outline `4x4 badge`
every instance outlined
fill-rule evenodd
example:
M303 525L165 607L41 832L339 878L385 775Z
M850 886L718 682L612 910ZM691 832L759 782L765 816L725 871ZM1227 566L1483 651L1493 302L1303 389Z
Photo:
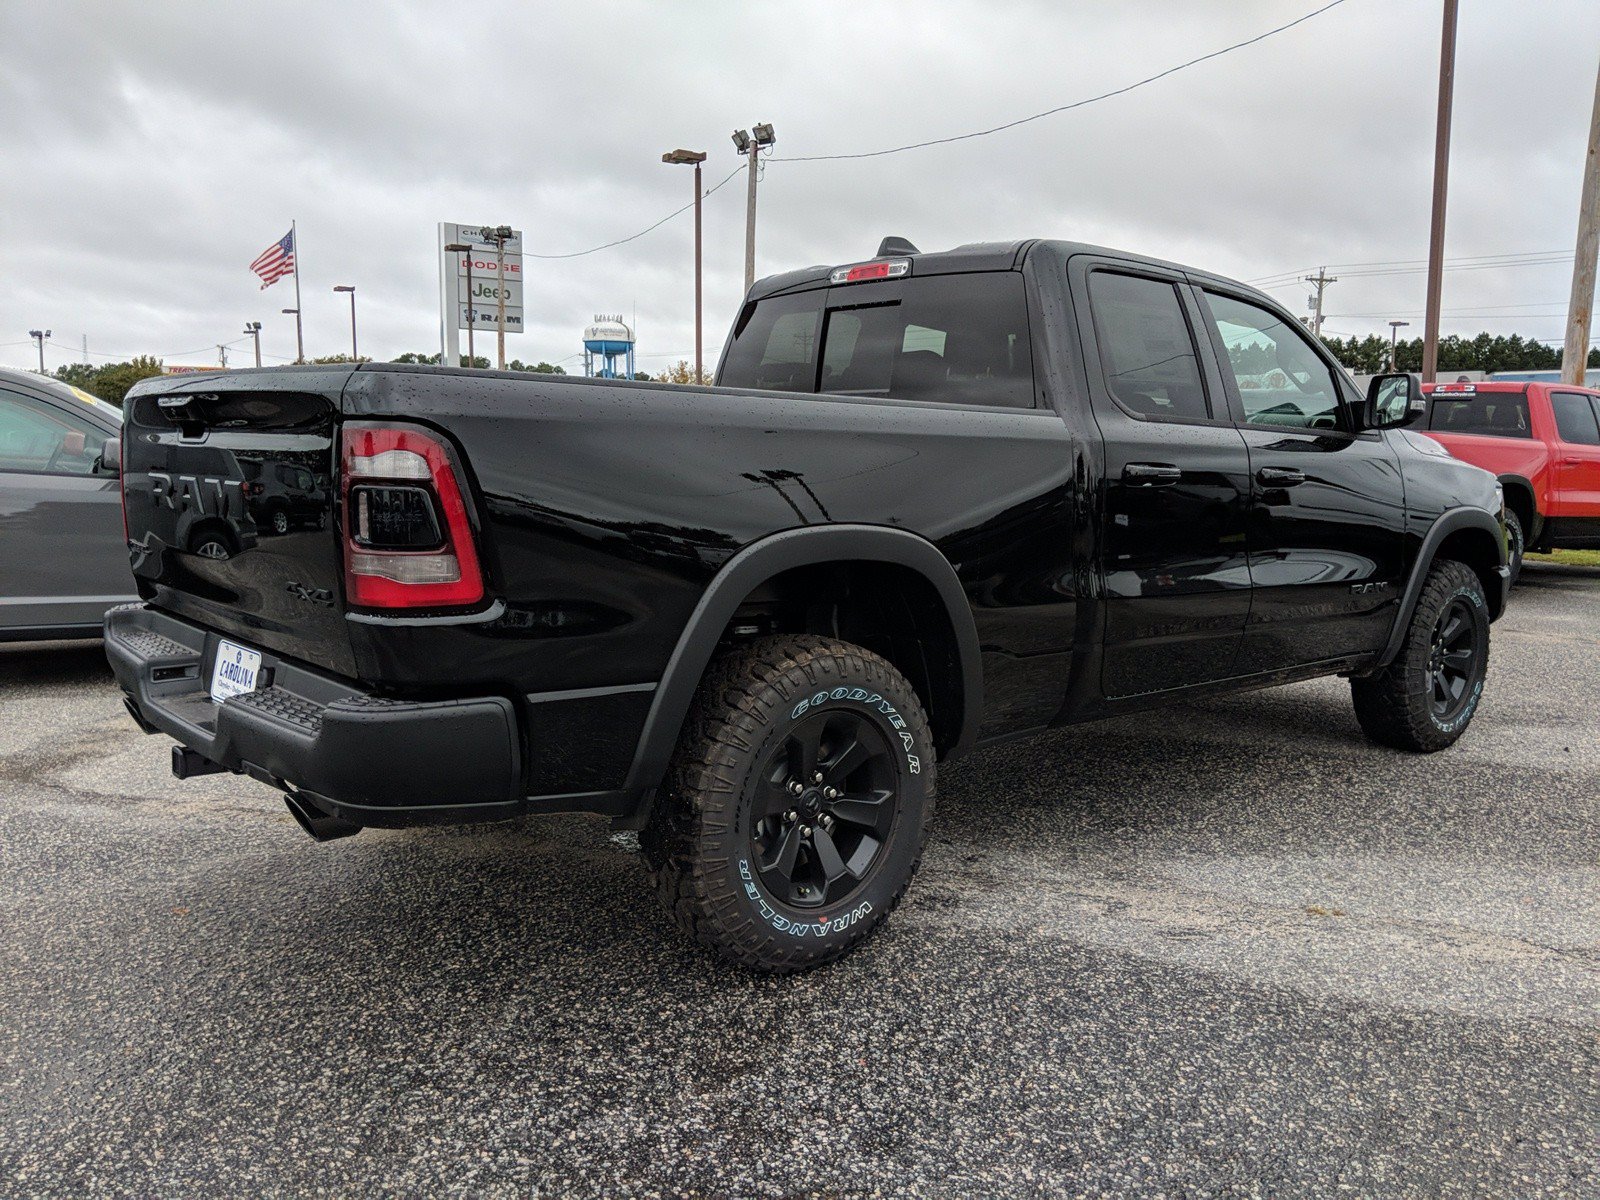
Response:
M295 581L291 581L286 584L286 590L301 600L329 607L333 606L334 600L331 590L327 588L309 588Z

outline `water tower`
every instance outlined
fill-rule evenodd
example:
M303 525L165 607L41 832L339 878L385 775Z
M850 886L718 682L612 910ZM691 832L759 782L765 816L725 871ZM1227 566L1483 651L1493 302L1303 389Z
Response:
M596 314L592 325L584 331L584 371L587 376L605 378L632 378L635 373L634 355L635 339L634 333L619 315ZM619 371L618 364L620 359L623 364Z

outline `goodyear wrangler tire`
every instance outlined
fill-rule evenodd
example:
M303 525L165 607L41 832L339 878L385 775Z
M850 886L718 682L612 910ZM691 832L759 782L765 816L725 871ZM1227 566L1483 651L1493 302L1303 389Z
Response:
M681 930L728 960L769 973L790 973L830 963L864 940L898 903L919 863L935 793L934 751L927 718L916 691L888 661L858 646L817 636L792 635L761 639L714 662L696 697L666 782L641 842L659 894Z
M1352 679L1352 694L1359 723L1370 740L1399 749L1427 753L1447 748L1465 732L1478 707L1486 677L1489 653L1490 621L1481 581L1469 567L1449 559L1433 563L1416 605L1401 650L1391 665L1372 677Z

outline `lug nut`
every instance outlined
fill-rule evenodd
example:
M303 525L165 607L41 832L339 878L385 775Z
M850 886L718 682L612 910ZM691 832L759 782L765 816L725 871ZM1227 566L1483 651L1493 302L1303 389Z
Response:
M803 786L799 780L791 780L787 786L787 790L792 794L797 795L804 791Z
M819 771L813 773L812 778L813 784L821 784L824 778L823 774Z
M812 828L809 826L802 826L800 832L802 837L810 837L812 833Z
M783 819L787 822L792 822L797 819L797 815L796 811L791 809L785 812Z
M838 798L840 794L837 788L829 787L824 789L824 796L830 800L834 800Z

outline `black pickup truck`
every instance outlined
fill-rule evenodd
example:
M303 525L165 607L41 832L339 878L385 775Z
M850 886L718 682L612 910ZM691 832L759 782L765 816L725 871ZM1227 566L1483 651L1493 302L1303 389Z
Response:
M1478 706L1507 577L1502 501L1495 479L1404 428L1424 410L1414 377L1380 376L1365 397L1297 321L1260 292L1208 273L1104 249L1053 241L974 245L928 254L891 240L868 262L795 271L758 282L736 316L713 388L367 363L147 380L129 394L121 471L130 550L141 601L108 615L105 646L135 722L173 737L176 773L240 772L283 791L297 820L319 840L383 826L588 810L638 830L650 873L679 926L731 960L778 973L828 962L865 937L899 901L921 857L939 763L984 742L1218 693L1334 674L1349 676L1360 726L1380 744L1433 752L1459 738ZM272 468L275 479L308 479L324 512L284 528L254 518L245 484Z

